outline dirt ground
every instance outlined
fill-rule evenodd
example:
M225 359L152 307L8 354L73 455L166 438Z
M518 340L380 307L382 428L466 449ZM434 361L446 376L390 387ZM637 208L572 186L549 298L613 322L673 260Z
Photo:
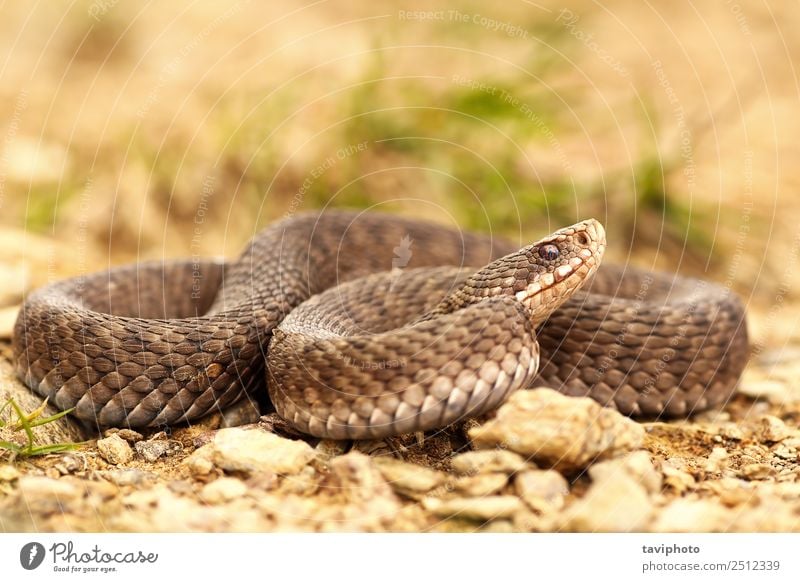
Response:
M684 421L635 423L586 399L566 398L548 389L525 391L526 402L509 401L495 415L424 435L410 435L379 441L321 441L297 434L274 414L251 418L256 422L235 428L220 428L225 419L216 414L193 426L176 428L167 433L112 429L69 452L0 463L0 527L5 531L796 531L800 529L800 399L795 349L764 352L748 369L738 394L720 411L706 412ZM39 442L60 442L80 434L80 428L63 420L40 428ZM7 360L0 363L0 394L24 395L26 389L14 378ZM532 419L537 429L525 429L532 442L514 444L515 425L529 427ZM488 439L481 430L492 423L495 435Z

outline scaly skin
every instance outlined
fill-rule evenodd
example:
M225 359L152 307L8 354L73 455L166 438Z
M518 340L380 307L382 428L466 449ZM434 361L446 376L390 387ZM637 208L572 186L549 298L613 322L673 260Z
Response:
M566 300L597 270L605 248L605 233L598 222L591 220L576 224L506 256L467 276L463 282L420 318L397 321L398 327L374 333L366 331L359 315L407 308L426 286L453 279L459 271L425 268L353 281L330 290L300 305L279 325L268 347L269 394L279 414L303 431L324 438L381 438L394 434L438 428L467 417L480 415L498 406L512 392L528 385L537 374L539 355L534 329ZM383 311L369 300L370 295L383 303ZM547 249L556 256L551 260L542 256Z
M214 261L143 263L53 284L29 294L15 326L14 343L17 371L26 384L61 408L76 408L74 414L89 425L144 427L187 422L264 388L266 353L271 362L269 388L277 410L303 430L335 437L372 436L436 426L495 407L511 390L541 382L575 395L589 395L628 414L679 416L724 402L733 391L748 356L744 310L736 297L709 283L611 266L556 282L555 270L536 271L536 258L505 241L451 230L429 223L372 213L328 212L301 215L269 226L256 237L238 260L226 265ZM314 353L312 359L326 375L325 388L300 385L297 369L290 370L287 362L303 362L299 369L311 372L294 347L296 341L346 346L345 354L333 350L342 367ZM404 236L412 243L399 268L388 274L375 274L390 270ZM283 320L282 331L292 339L287 348L274 348L273 333ZM537 326L542 365L538 376L531 372L538 347L529 332ZM395 358L403 364L374 371L365 362ZM517 276L516 262L502 262L507 254L531 267L524 276ZM383 353L369 351L376 338L391 338ZM450 372L432 379L419 371L442 369ZM291 326L303 321L305 339L299 340ZM563 288L590 278L583 291ZM348 286L335 286L372 274L376 275ZM288 385L275 383L277 375L287 378ZM428 353L430 345L445 352ZM510 352L519 366L512 370Z

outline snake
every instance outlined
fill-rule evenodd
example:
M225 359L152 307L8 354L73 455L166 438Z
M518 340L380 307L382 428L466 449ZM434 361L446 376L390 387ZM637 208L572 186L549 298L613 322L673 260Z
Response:
M13 328L13 354L17 374L29 388L89 426L143 428L183 424L227 408L243 398L263 398L265 393L278 415L298 430L318 438L369 439L433 430L493 412L516 390L547 386L571 396L587 396L626 415L663 418L683 417L724 404L733 395L749 354L745 310L741 299L726 286L695 278L602 262L607 243L604 227L594 219L583 220L525 246L494 236L447 227L433 222L372 211L327 210L294 214L267 226L252 239L238 259L193 258L146 261L55 282L28 293Z

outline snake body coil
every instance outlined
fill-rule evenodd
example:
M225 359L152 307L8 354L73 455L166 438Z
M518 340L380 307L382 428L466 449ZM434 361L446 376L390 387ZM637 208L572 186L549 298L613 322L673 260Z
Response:
M605 265L597 270L605 246L604 229L595 221L581 222L521 249L507 242L383 214L330 212L300 215L275 224L260 233L235 263L179 261L133 265L50 285L29 294L15 326L14 347L18 374L29 387L94 426L158 426L192 420L255 392L266 383L277 411L301 430L328 438L371 438L437 427L496 408L511 391L538 383L550 385L572 395L588 395L627 414L679 416L723 403L731 394L746 362L748 348L743 306L735 296L712 283Z

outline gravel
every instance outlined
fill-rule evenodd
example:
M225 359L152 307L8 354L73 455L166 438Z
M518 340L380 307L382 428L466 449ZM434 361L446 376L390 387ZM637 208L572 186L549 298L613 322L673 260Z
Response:
M518 393L493 414L426 435L405 435L381 441L346 442L314 439L291 432L281 420L269 414L246 426L223 428L223 418L214 415L190 427L175 427L170 433L110 429L98 440L77 431L71 420L62 418L51 431L42 433L42 444L71 440L87 443L65 454L0 461L0 527L7 531L367 531L440 532L463 531L511 532L524 531L800 531L800 432L796 426L800 405L800 384L795 379L800 367L787 360L791 372L750 370L743 382L775 382L754 399L752 390L734 397L724 409L670 422L635 422L585 399L568 398L546 388ZM10 394L26 390L5 369L0 359L0 387Z

